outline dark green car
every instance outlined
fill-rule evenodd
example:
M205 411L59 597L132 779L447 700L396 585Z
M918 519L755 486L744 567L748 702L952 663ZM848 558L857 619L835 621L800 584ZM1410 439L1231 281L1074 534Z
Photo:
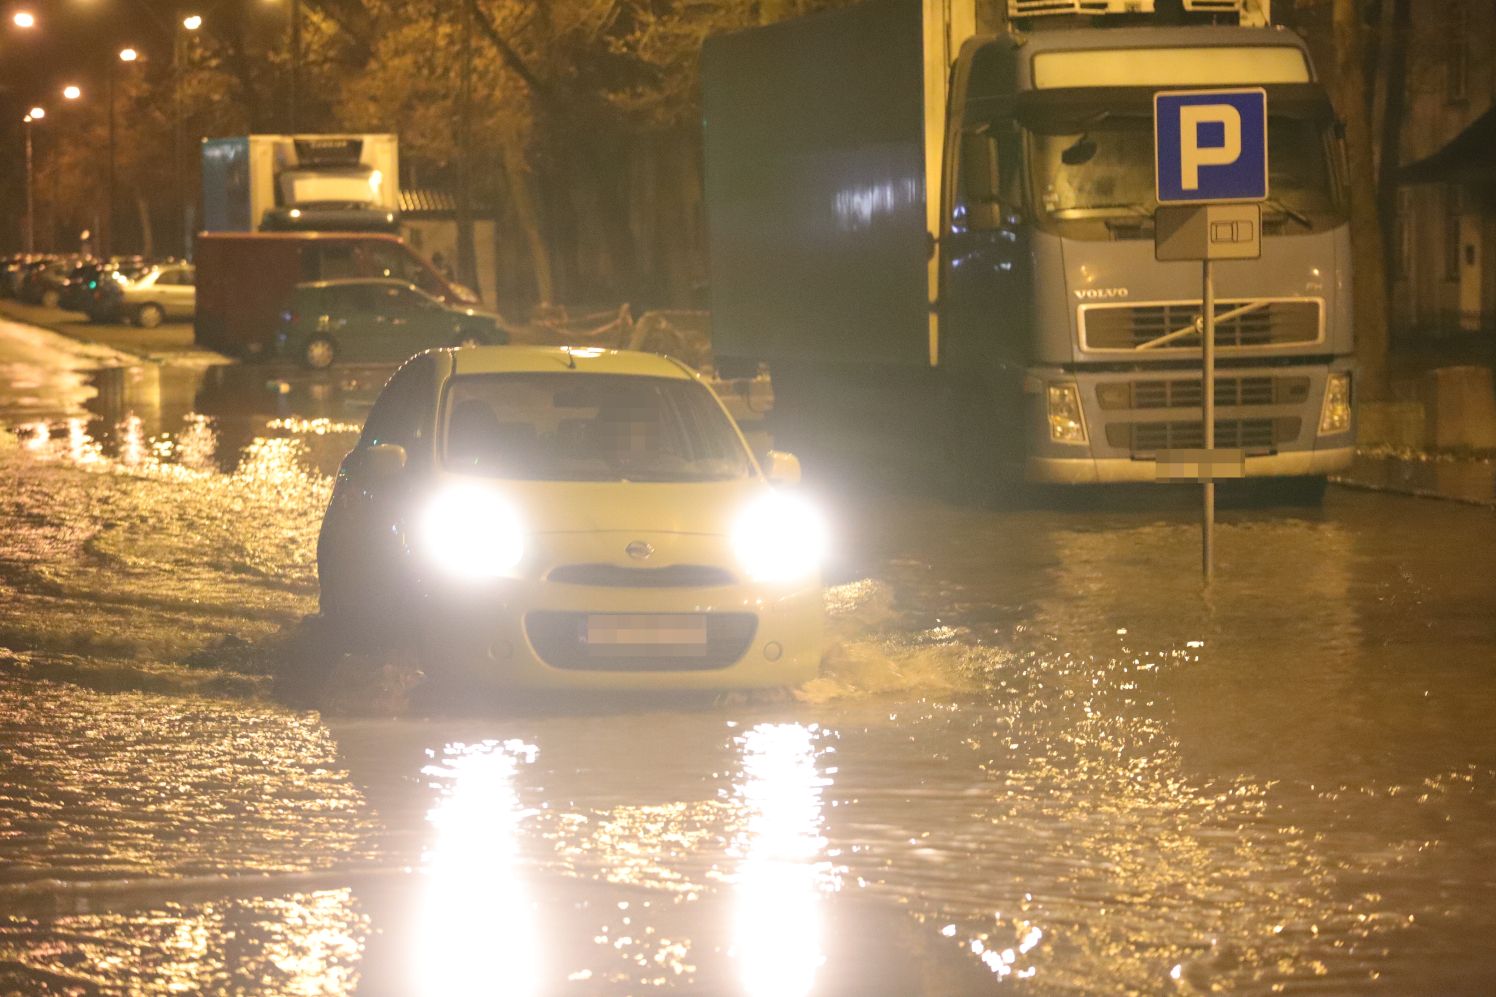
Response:
M394 279L371 278L330 280L296 285L276 339L280 355L314 369L324 369L340 362L401 362L424 349L464 345L497 345L507 343L509 337L499 324L498 316L468 307L449 306L407 282Z

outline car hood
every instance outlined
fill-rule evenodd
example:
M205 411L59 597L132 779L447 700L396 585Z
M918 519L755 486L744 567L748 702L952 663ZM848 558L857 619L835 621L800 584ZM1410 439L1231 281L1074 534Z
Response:
M771 487L759 478L718 482L615 482L493 481L494 488L514 503L529 532L537 534L621 532L728 536L743 510L757 498L769 493ZM453 475L447 481L470 480Z

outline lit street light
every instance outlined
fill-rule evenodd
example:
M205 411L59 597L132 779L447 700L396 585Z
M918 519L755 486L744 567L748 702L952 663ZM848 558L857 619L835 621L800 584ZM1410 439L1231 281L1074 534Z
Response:
M13 24L17 27L24 29L30 29L35 27L36 21L34 14L26 10L16 11L12 18Z
M78 100L81 96L81 89L76 85L69 85L64 87L62 93L65 99L70 100Z
M190 235L188 231L183 160L185 141L182 102L182 70L186 55L186 32L195 32L203 25L203 18L195 13L183 18L180 24L183 31L174 32L173 71L174 111L174 132L173 141L174 163L174 182L180 232L182 256L186 256L190 248Z
M25 252L29 254L34 252L34 200L32 127L33 123L45 118L45 110L39 106L31 108L23 119L24 128L25 180L26 205L24 234Z
M108 138L107 208L101 243L104 257L108 258L113 252L113 238L116 226L116 200L117 196L116 177L116 104L114 90L116 65L111 59L106 77L107 86ZM132 64L139 59L139 53L132 46L119 50L118 61Z

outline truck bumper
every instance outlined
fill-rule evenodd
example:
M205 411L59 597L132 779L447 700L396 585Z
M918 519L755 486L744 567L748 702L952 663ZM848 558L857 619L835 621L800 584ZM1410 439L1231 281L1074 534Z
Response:
M1077 457L1073 458L1030 457L1027 461L1025 477L1031 482L1057 484L1094 484L1152 482L1156 480L1156 462L1150 459ZM1280 453L1246 458L1246 474L1248 478L1328 475L1349 469L1354 448L1346 446L1329 449Z

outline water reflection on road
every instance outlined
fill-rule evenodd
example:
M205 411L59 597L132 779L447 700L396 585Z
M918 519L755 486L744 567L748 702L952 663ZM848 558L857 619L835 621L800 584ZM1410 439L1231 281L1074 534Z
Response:
M84 409L19 412L0 452L0 648L0 991L387 993L635 992L655 986L750 994L1201 991L1476 992L1496 987L1496 963L1479 940L1496 936L1495 596L1483 565L1496 562L1488 511L1333 490L1323 511L1241 510L1222 513L1216 590L1200 595L1192 508L982 511L913 496L872 497L831 489L843 537L824 673L793 700L647 709L639 703L431 720L365 702L362 717L333 718L277 706L249 661L272 658L316 600L311 548L332 468L349 445L383 371L326 378L251 368L96 371Z

